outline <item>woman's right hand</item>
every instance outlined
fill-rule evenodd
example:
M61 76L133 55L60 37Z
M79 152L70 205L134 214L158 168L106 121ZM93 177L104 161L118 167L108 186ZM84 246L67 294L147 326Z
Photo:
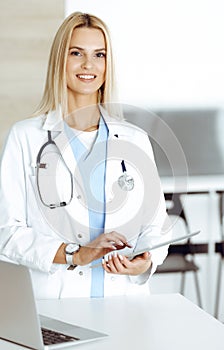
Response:
M126 237L121 234L114 231L113 231L109 233L103 233L100 235L95 239L86 245L85 246L81 246L80 251L75 254L74 255L73 260L74 264L81 265L81 266L86 265L92 262L93 261L101 258L106 254L115 250L119 250L124 248L127 247L131 247L129 248L133 247L127 242Z

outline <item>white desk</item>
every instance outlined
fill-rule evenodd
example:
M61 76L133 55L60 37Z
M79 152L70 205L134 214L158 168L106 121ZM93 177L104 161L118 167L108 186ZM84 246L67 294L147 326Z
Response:
M224 176L222 175L204 175L200 176L185 176L165 177L161 177L162 189L163 187L164 192L174 193L177 192L193 192L197 193L204 192L214 192L218 190L223 190L224 188Z
M137 350L165 350L209 350L213 349L218 350L223 350L224 346L224 325L179 294L155 295L147 297L114 297L102 299L87 299L83 298L75 299L51 300L39 301L38 306L40 313L50 316L59 318L65 321L70 322L107 333L109 336L105 339L86 344L75 346L69 349L102 350ZM0 350L14 350L25 349L18 346L1 341L0 346Z

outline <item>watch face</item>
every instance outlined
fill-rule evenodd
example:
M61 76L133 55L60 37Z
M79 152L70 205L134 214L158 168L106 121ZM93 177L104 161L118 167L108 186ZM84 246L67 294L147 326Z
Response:
M71 243L67 245L65 249L65 252L68 254L72 254L79 250L80 247L79 244L73 243Z

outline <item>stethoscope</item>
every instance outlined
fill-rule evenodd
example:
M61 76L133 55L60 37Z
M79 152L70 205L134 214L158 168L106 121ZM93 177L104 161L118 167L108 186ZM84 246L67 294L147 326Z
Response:
M48 130L48 141L42 145L38 153L36 161L36 169L37 173L36 178L37 188L40 200L43 205L48 208L53 209L57 208L64 207L70 204L73 198L73 176L70 170L64 161L62 155L61 157L67 170L68 170L70 176L71 188L70 197L68 201L64 201L57 203L46 203L41 194L39 179L40 175L39 173L41 168L42 169L47 169L48 165L47 163L42 163L41 161L41 157L46 147L50 145L54 145L58 150L60 155L60 151L58 147L52 138L51 131ZM122 174L118 179L117 181L120 188L124 191L129 191L133 190L134 186L134 180L132 176L127 174L126 166L124 160L121 161ZM117 133L115 137L118 137Z
M133 190L134 186L134 180L132 176L128 174L127 173L125 164L124 160L122 160L121 165L123 174L118 178L118 183L120 187L123 191L129 191Z

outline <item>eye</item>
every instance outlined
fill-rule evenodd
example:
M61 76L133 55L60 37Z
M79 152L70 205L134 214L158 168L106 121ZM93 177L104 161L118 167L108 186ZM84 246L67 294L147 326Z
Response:
M105 58L106 56L107 55L103 52L98 52L97 54L96 52L96 57L99 58Z
M79 57L80 55L81 57L81 53L80 52L76 50L72 50L71 52L70 50L70 55Z

